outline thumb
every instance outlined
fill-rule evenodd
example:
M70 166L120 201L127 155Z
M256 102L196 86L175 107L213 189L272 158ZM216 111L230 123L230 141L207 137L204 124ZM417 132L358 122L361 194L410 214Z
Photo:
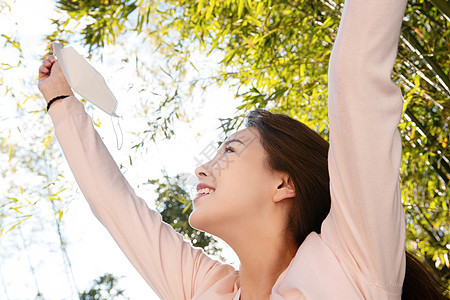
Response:
M57 61L52 65L51 72L51 76L56 76L54 77L60 76L64 76L64 74L60 65L59 61Z
M60 61L55 61L55 62L52 66L50 72L50 77L52 81L57 82L63 83L68 85L68 83L65 75L63 71L59 62Z

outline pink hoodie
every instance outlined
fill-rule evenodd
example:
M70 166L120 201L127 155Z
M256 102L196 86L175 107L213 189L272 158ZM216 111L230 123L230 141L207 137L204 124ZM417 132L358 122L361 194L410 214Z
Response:
M401 23L406 0L347 0L330 61L329 78L329 105L330 139L329 164L332 204L330 213L323 223L321 234L311 233L300 247L296 255L273 286L271 299L400 299L405 269L405 232L404 215L400 198L399 173L401 157L401 140L397 128L402 112L402 97L398 87L391 81L390 76L396 56ZM109 231L127 257L147 282L162 299L201 299L205 300L240 299L239 271L230 266L211 259L200 250L192 247L168 225L163 223L159 214L149 209L144 201L137 196L121 173L93 126L81 103L74 96L54 104L49 112L55 127L56 135L78 184L96 216Z

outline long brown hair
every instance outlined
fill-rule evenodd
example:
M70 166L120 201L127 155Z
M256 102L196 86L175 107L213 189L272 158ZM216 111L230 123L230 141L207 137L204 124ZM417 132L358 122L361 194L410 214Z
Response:
M320 233L321 224L330 211L331 199L329 187L328 158L329 143L317 133L304 124L285 115L271 113L261 109L257 109L250 112L247 116L247 127L255 127L261 136L260 141L268 156L268 164L273 170L283 172L290 176L295 187L296 195L293 200L293 207L290 214L286 231L287 238L293 237L299 247L310 232ZM406 251L406 273L403 288L402 299L447 299L443 294L443 287L426 267L410 253Z
M257 109L249 113L247 117L247 127L255 126L260 134L262 145L268 155L268 164L274 170L288 173L295 187L296 194L293 207L288 222L288 228L293 234L297 247L301 244L310 232L314 231L320 233L321 224L329 212L331 203L329 185L329 179L327 159L329 143L318 134L302 123L282 114L273 114L264 110Z

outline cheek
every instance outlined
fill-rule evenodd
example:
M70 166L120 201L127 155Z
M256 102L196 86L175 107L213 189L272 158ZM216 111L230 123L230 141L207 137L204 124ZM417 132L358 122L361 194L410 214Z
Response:
M197 229L205 231L212 234L217 234L217 229L224 224L237 223L252 216L257 215L259 210L263 207L262 202L267 200L267 194L261 186L258 178L249 178L243 180L239 179L230 181L218 180L218 186L221 186L214 193L209 196L199 198L195 202L193 211L190 216L189 221L191 226Z
M213 181L222 193L225 189L229 193L235 194L240 191L241 192L246 190L253 181L252 178L257 174L256 165L254 161L249 160L247 156L230 155L225 157L218 161L212 166L211 171L214 179Z
M237 206L241 206L247 203L254 203L254 199L260 199L267 195L267 190L269 178L267 171L262 167L262 163L257 159L247 156L242 156L233 161L232 159L228 164L221 162L214 166L213 173L216 179L218 189L217 197L228 202L234 202Z
M242 156L242 157L223 159L217 162L212 168L212 173L214 177L213 183L217 188L215 192L209 196L197 199L194 206L194 210L189 217L189 222L192 227L220 237L220 232L227 229L223 227L230 224L236 224L243 220L249 221L253 216L259 216L259 210L264 209L264 204L271 200L267 198L270 194L269 187L270 177L267 172L263 167L261 161L254 156Z

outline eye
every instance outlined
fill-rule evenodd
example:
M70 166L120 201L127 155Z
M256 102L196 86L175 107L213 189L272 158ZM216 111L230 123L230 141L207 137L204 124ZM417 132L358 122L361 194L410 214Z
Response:
M235 152L233 148L231 147L226 147L224 152L227 153Z

